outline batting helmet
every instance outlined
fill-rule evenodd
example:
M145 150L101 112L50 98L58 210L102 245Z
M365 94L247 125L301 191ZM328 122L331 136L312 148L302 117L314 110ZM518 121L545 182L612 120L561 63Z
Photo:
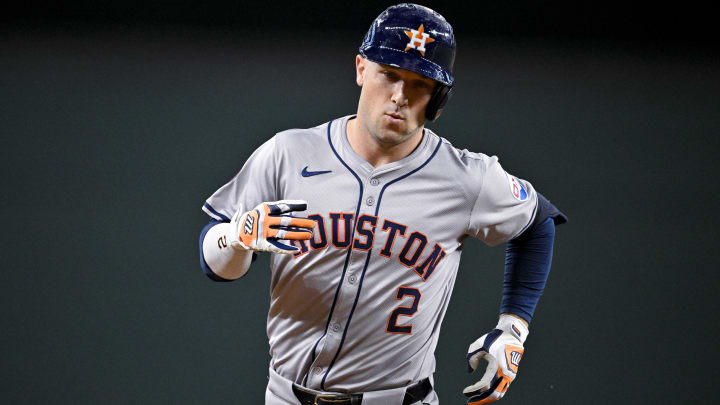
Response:
M398 67L415 72L438 82L426 110L426 119L433 120L437 118L450 97L454 80L452 74L456 45L452 27L440 14L426 7L415 4L403 3L386 8L373 22L359 49L360 54L365 58L377 63Z

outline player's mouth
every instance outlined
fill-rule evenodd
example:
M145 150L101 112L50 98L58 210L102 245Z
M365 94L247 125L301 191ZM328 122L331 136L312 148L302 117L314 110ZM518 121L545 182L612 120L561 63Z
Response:
M386 112L385 115L389 118L391 122L395 123L399 123L405 120L405 118L402 114L395 112Z

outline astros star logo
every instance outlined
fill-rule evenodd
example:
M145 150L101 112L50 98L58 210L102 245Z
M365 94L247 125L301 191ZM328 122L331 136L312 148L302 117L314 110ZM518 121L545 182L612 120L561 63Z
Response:
M422 23L417 30L403 31L409 36L410 40L406 46L405 51L412 49L417 49L424 57L425 49L425 44L435 41L430 35L424 32L424 27Z

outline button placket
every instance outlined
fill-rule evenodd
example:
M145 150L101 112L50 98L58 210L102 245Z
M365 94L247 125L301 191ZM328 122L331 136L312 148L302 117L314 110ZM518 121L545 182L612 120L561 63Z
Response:
M328 372L327 368L339 349L343 334L348 325L346 324L352 310L352 307L360 287L360 278L367 256L368 252L352 249L345 271L345 276L339 289L335 308L326 332L325 340L315 358L313 372L309 375L308 384L317 387ZM363 202L357 211L358 216L375 214L376 197L368 192L373 190L366 186L361 200ZM375 186L380 184L379 180L374 178L365 181ZM353 240L358 230L353 227ZM320 372L316 373L317 368ZM357 227L357 221L354 226Z

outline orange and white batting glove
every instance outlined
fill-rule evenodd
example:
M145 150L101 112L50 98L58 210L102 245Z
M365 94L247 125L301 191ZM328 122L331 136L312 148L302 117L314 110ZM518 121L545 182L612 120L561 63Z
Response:
M232 248L259 251L264 251L283 254L292 254L298 251L297 247L284 244L278 241L283 240L309 240L312 236L312 231L316 222L307 218L297 217L287 214L296 211L304 211L307 207L307 202L300 200L283 200L272 202L265 202L258 205L252 210L242 213L238 211L231 219L229 241Z
M464 389L463 394L468 397L467 403L471 405L478 405L497 401L504 396L509 386L516 376L519 362L522 357L524 350L523 344L529 332L527 327L516 317L503 314L494 330L484 335L469 346L467 357L468 371L473 372L478 366L481 359L485 359L488 364L480 381Z

